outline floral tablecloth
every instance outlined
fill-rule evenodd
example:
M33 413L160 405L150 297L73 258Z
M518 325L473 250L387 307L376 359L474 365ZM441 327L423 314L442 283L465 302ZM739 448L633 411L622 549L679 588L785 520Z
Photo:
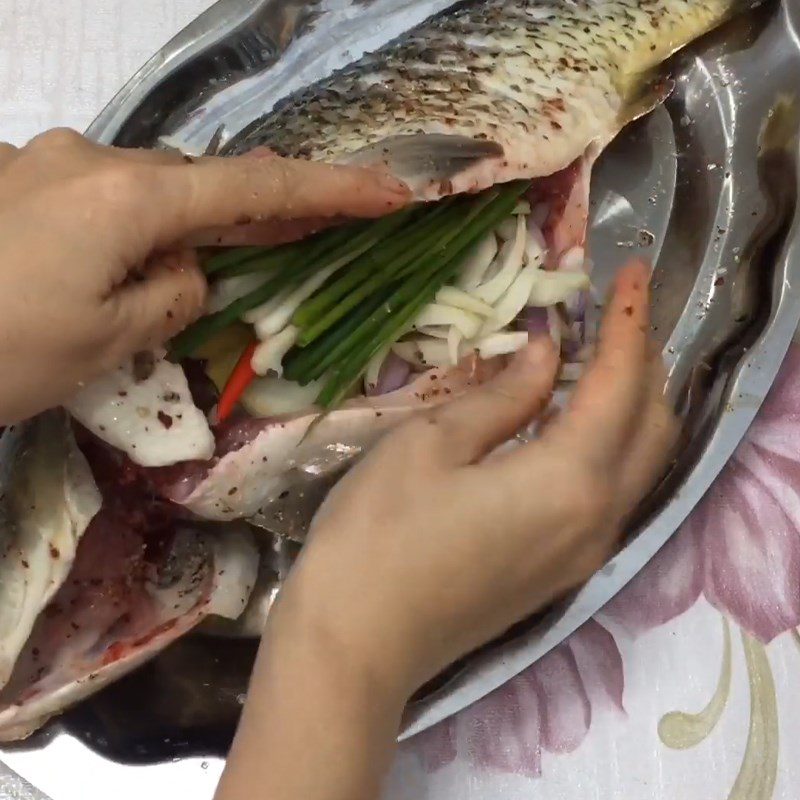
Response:
M605 798L680 798L684 800L797 800L800 796L800 761L797 756L800 731L800 505L800 345L793 345L778 379L753 426L729 465L681 530L652 561L600 614L526 672L465 712L416 738L402 749L387 796L393 800L417 798Z
M682 800L800 800L800 638L796 630L800 622L800 347L794 347L759 418L728 468L687 524L636 580L599 615L527 672L470 709L403 746L387 787L386 800L553 800L676 798ZM42 128L63 124L83 129L121 83L171 35L209 4L212 0L0 0L0 138L21 143Z

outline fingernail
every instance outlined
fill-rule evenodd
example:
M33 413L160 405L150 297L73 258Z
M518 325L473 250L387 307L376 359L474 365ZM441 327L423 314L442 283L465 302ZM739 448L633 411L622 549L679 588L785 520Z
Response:
M376 177L378 184L383 188L391 192L402 195L406 195L410 194L410 189L405 183L397 178L384 166L377 166L370 168Z
M393 193L404 197L411 194L410 188L402 181L390 175L383 175L380 179L380 183L383 188Z

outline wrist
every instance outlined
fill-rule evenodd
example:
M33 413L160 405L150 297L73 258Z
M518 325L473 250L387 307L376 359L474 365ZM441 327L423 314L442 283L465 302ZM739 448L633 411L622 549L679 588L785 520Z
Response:
M317 581L314 567L300 560L280 594L271 612L266 632L268 648L290 648L298 659L312 659L336 672L339 680L352 692L363 691L369 702L397 715L398 722L406 702L416 688L411 677L412 665L395 650L390 620L385 620L384 632L377 632L372 622L372 612L368 623L352 593L352 586L340 591L329 570Z
M230 754L218 796L227 800L252 797L252 786L258 786L260 795L277 800L372 800L379 796L382 776L388 771L395 747L406 696L394 674L385 670L383 661L375 658L372 649L361 647L341 633L310 584L291 578L272 610L263 636L236 739ZM313 769L296 768L308 760L308 753L313 754Z

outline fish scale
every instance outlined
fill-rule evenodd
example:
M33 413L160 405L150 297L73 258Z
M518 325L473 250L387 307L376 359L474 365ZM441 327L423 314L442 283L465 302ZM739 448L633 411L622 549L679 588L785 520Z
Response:
M645 89L649 72L672 53L750 3L739 0L528 0L512 4L504 0L463 3L432 17L394 41L279 103L273 111L247 128L227 149L236 153L262 144L283 155L362 164L383 164L408 182L419 198L435 199L452 192L481 189L497 182L550 175L569 165L591 146L601 150L634 115L631 105ZM420 145L426 150L427 159L420 159Z

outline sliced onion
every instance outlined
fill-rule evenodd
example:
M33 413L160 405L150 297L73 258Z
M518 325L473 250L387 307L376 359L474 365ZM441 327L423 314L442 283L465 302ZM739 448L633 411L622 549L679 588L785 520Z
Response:
M539 269L537 273L529 294L528 304L532 306L543 307L553 306L557 303L564 302L578 291L588 289L590 285L589 277L583 272L550 271Z
M394 391L405 385L408 381L411 372L411 368L408 362L399 357L395 352L390 351L384 361L378 378L377 383L374 387L368 387L368 394L381 395Z
M430 326L449 325L457 327L466 338L473 338L481 328L482 319L475 314L455 307L433 303L424 307L413 323L415 328Z
M247 294L261 286L268 278L262 274L249 274L221 280L213 284L209 292L207 307L207 314L216 313Z
M455 326L451 326L447 339L449 356L451 365L455 366L459 363L460 346L464 338L462 333Z
M526 199L522 198L517 203L512 212L513 215L529 215L531 212L531 208L530 204Z
M256 374L264 376L270 371L274 371L279 377L283 372L282 361L286 354L295 344L300 331L296 326L290 325L281 331L261 342L256 349L251 360L251 366Z
M498 246L495 234L493 232L486 235L474 248L461 267L460 276L457 282L458 287L465 290L475 289L482 281L498 252Z
M483 359L487 359L516 352L520 350L526 346L528 342L528 334L525 332L504 332L502 333L495 333L477 340L473 344L474 348Z
M499 331L512 323L526 306L539 269L534 265L524 267L509 288L495 306L495 314L493 318L485 321L480 332L480 336L486 336L492 333Z
M590 270L591 266L587 261L584 248L579 246L575 246L570 249L559 258L558 271L567 274L574 274L578 273L588 275ZM564 300L568 312L570 316L583 318L585 310L580 309L582 294L573 295Z
M467 292L459 288L452 286L445 286L438 291L435 297L436 302L440 304L462 309L485 317L490 317L494 315L494 310L492 306L474 297Z
M352 254L336 261L327 267L316 272L290 293L286 299L260 322L260 329L264 337L279 332L288 324L298 307L321 287L333 273L352 260Z
M515 238L502 246L498 257L499 263L499 269L496 275L472 291L472 295L492 305L498 300L509 287L521 270L527 236L525 218L521 216L517 218L517 229Z
M558 268L560 271L575 272L586 272L585 267L585 251L583 247L578 246L574 246L560 256Z
M450 355L447 341L427 338L420 338L395 343L392 350L409 363L420 368L436 366L447 367L450 363Z
M313 405L324 384L324 377L305 386L276 376L269 376L254 380L242 396L241 402L244 408L252 415L258 417L267 417L276 415L292 413L303 410Z
M395 342L392 346L392 352L404 361L412 366L420 368L424 366L421 360L419 351L415 342L411 340Z
M450 331L453 326L445 325L440 325L436 326L421 326L415 329L420 333L438 339L447 339L449 335Z
M514 239L517 231L517 218L513 216L504 220L496 227L495 231L498 237L505 241Z
M428 367L435 366L444 367L449 365L451 358L449 345L447 341L435 340L426 340L420 339L417 346L423 366Z
M547 253L547 245L543 234L539 228L529 223L527 229L527 238L525 246L525 254L526 264L533 264L540 266L545 262Z

